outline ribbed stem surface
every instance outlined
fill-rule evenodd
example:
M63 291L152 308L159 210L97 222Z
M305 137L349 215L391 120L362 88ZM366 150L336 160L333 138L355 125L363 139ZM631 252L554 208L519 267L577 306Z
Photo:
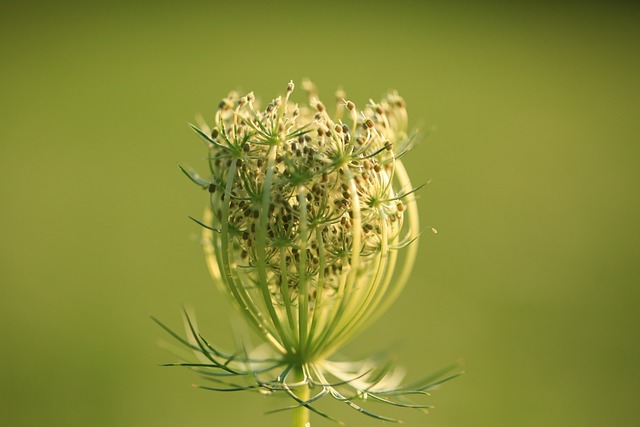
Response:
M301 406L293 410L293 427L310 427L309 416L309 411L305 406ZM310 394L309 385L305 383L304 384L296 387L293 390L297 397L302 401L308 401ZM296 383L305 381L304 374L301 368L296 369L294 379Z

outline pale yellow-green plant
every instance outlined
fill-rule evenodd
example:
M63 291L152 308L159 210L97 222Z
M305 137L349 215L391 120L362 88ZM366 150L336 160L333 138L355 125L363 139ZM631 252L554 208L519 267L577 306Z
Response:
M193 219L204 228L203 240L209 269L216 283L231 299L264 344L229 355L219 351L201 336L192 317L185 313L187 340L163 327L195 352L195 360L171 364L190 367L215 385L200 388L223 391L251 390L266 393L285 393L293 399L293 405L285 408L294 411L294 426L309 425L309 411L333 419L313 404L328 395L360 412L382 420L398 421L363 408L361 401L368 400L424 410L429 406L413 403L407 396L422 395L453 376L446 371L408 386L402 385L402 372L374 357L357 363L335 360L335 352L380 316L398 296L408 278L415 260L419 230L415 191L400 158L412 148L416 134L408 132L405 102L395 91L361 109L338 92L336 109L331 116L308 80L303 84L310 98L307 105L299 105L290 100L295 86L290 82L284 95L260 108L253 94L230 93L220 104L210 125L202 121L193 128L208 148L209 175L205 178L190 170L180 168L194 183L209 192L209 202L202 220Z

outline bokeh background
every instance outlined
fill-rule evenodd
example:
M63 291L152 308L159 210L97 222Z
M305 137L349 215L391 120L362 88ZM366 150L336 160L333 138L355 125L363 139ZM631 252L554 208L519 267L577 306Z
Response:
M0 423L4 426L280 426L289 424L289 414L261 415L285 402L248 394L216 394L190 388L197 377L185 370L157 366L174 358L156 345L166 335L147 318L151 312L178 329L182 303L195 307L204 333L224 345L233 344L230 310L209 280L194 224L186 216L199 215L206 197L179 173L176 163L204 167L202 145L186 125L196 113L210 114L230 89L253 90L266 101L283 91L288 81L311 77L328 100L339 85L360 105L394 87L406 98L412 123L428 132L428 137L405 161L415 183L433 182L420 192L421 221L440 231L422 236L418 264L404 294L382 320L344 351L351 356L390 346L414 379L462 358L468 373L434 393L429 401L438 407L426 416L410 411L386 411L404 419L407 426L637 426L640 371L639 217L640 10L629 3L484 2L315 2L311 3L243 2L17 2L0 5ZM379 424L335 403L332 412L353 427ZM316 418L315 426L332 425Z

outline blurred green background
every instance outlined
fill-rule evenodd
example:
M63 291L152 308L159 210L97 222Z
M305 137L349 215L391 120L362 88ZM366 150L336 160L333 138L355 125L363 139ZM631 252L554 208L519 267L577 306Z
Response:
M416 184L432 181L420 194L421 221L438 229L439 234L422 236L419 262L406 291L384 318L344 351L352 356L391 346L413 379L463 357L468 373L433 394L434 411L426 416L410 411L386 411L404 419L408 426L636 426L640 375L639 202L640 10L626 3L528 3L371 2L367 3L115 2L104 4L23 1L1 6L0 21L0 335L0 423L5 426L288 426L289 414L261 415L285 402L257 396L208 393L189 387L198 378L184 369L157 367L173 357L156 346L166 335L147 318L150 312L179 329L181 303L195 307L205 334L226 345L233 342L227 303L210 282L198 241L198 228L185 217L200 214L205 196L180 174L175 163L204 166L202 146L186 125L196 113L210 114L230 89L253 90L266 101L283 91L288 81L311 77L328 100L339 85L360 105L394 87L406 98L412 123L431 133L405 162ZM380 424L335 404L332 412L352 426ZM314 426L332 425L316 418Z

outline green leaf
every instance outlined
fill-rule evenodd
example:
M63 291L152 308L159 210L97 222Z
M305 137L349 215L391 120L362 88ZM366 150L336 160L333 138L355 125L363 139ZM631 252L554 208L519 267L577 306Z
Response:
M155 317L152 315L150 315L150 318L163 329L172 336L184 345L193 350L199 350L199 348L191 344L161 322Z
M342 402L346 404L353 409L363 414L379 420L397 423L401 423L401 420L380 415L367 410L359 406L349 399L343 396L335 390L331 390L330 392L333 397L337 400Z
M198 220L193 217L189 216L190 219L199 225L206 229L216 232L220 233L221 231L221 230L210 226Z
M197 385L193 385L196 387L201 389L213 391L228 392L235 392L240 391L255 390L259 388L259 386L257 385L251 385L223 388L225 387L216 387Z
M189 126L200 136L207 142L211 143L219 148L226 150L229 148L225 146L212 139L212 138L200 129L194 125L190 123L189 122Z
M402 387L402 390L407 391L424 391L435 386L459 376L464 372L460 372L446 377L443 376L459 368L459 364L455 364L447 367L414 383L404 387Z
M227 367L214 359L201 340L201 337L196 330L186 310L184 310L185 319L193 337L197 344L201 352L205 357L219 368L233 374L241 374Z
M396 402L389 399L383 398L372 393L367 393L367 396L377 401L399 407L407 408L422 409L430 409L434 406L427 405L423 405L410 403L406 403Z
M199 176L194 170L187 171L183 166L179 165L178 166L183 173L194 183L201 187L201 188L206 189L209 187L210 182L206 181Z
M383 200L383 202L386 202L398 200L402 199L409 195L418 191L426 185L427 184L422 184L417 187L413 188L413 189L406 192L399 193L397 196L389 199Z

